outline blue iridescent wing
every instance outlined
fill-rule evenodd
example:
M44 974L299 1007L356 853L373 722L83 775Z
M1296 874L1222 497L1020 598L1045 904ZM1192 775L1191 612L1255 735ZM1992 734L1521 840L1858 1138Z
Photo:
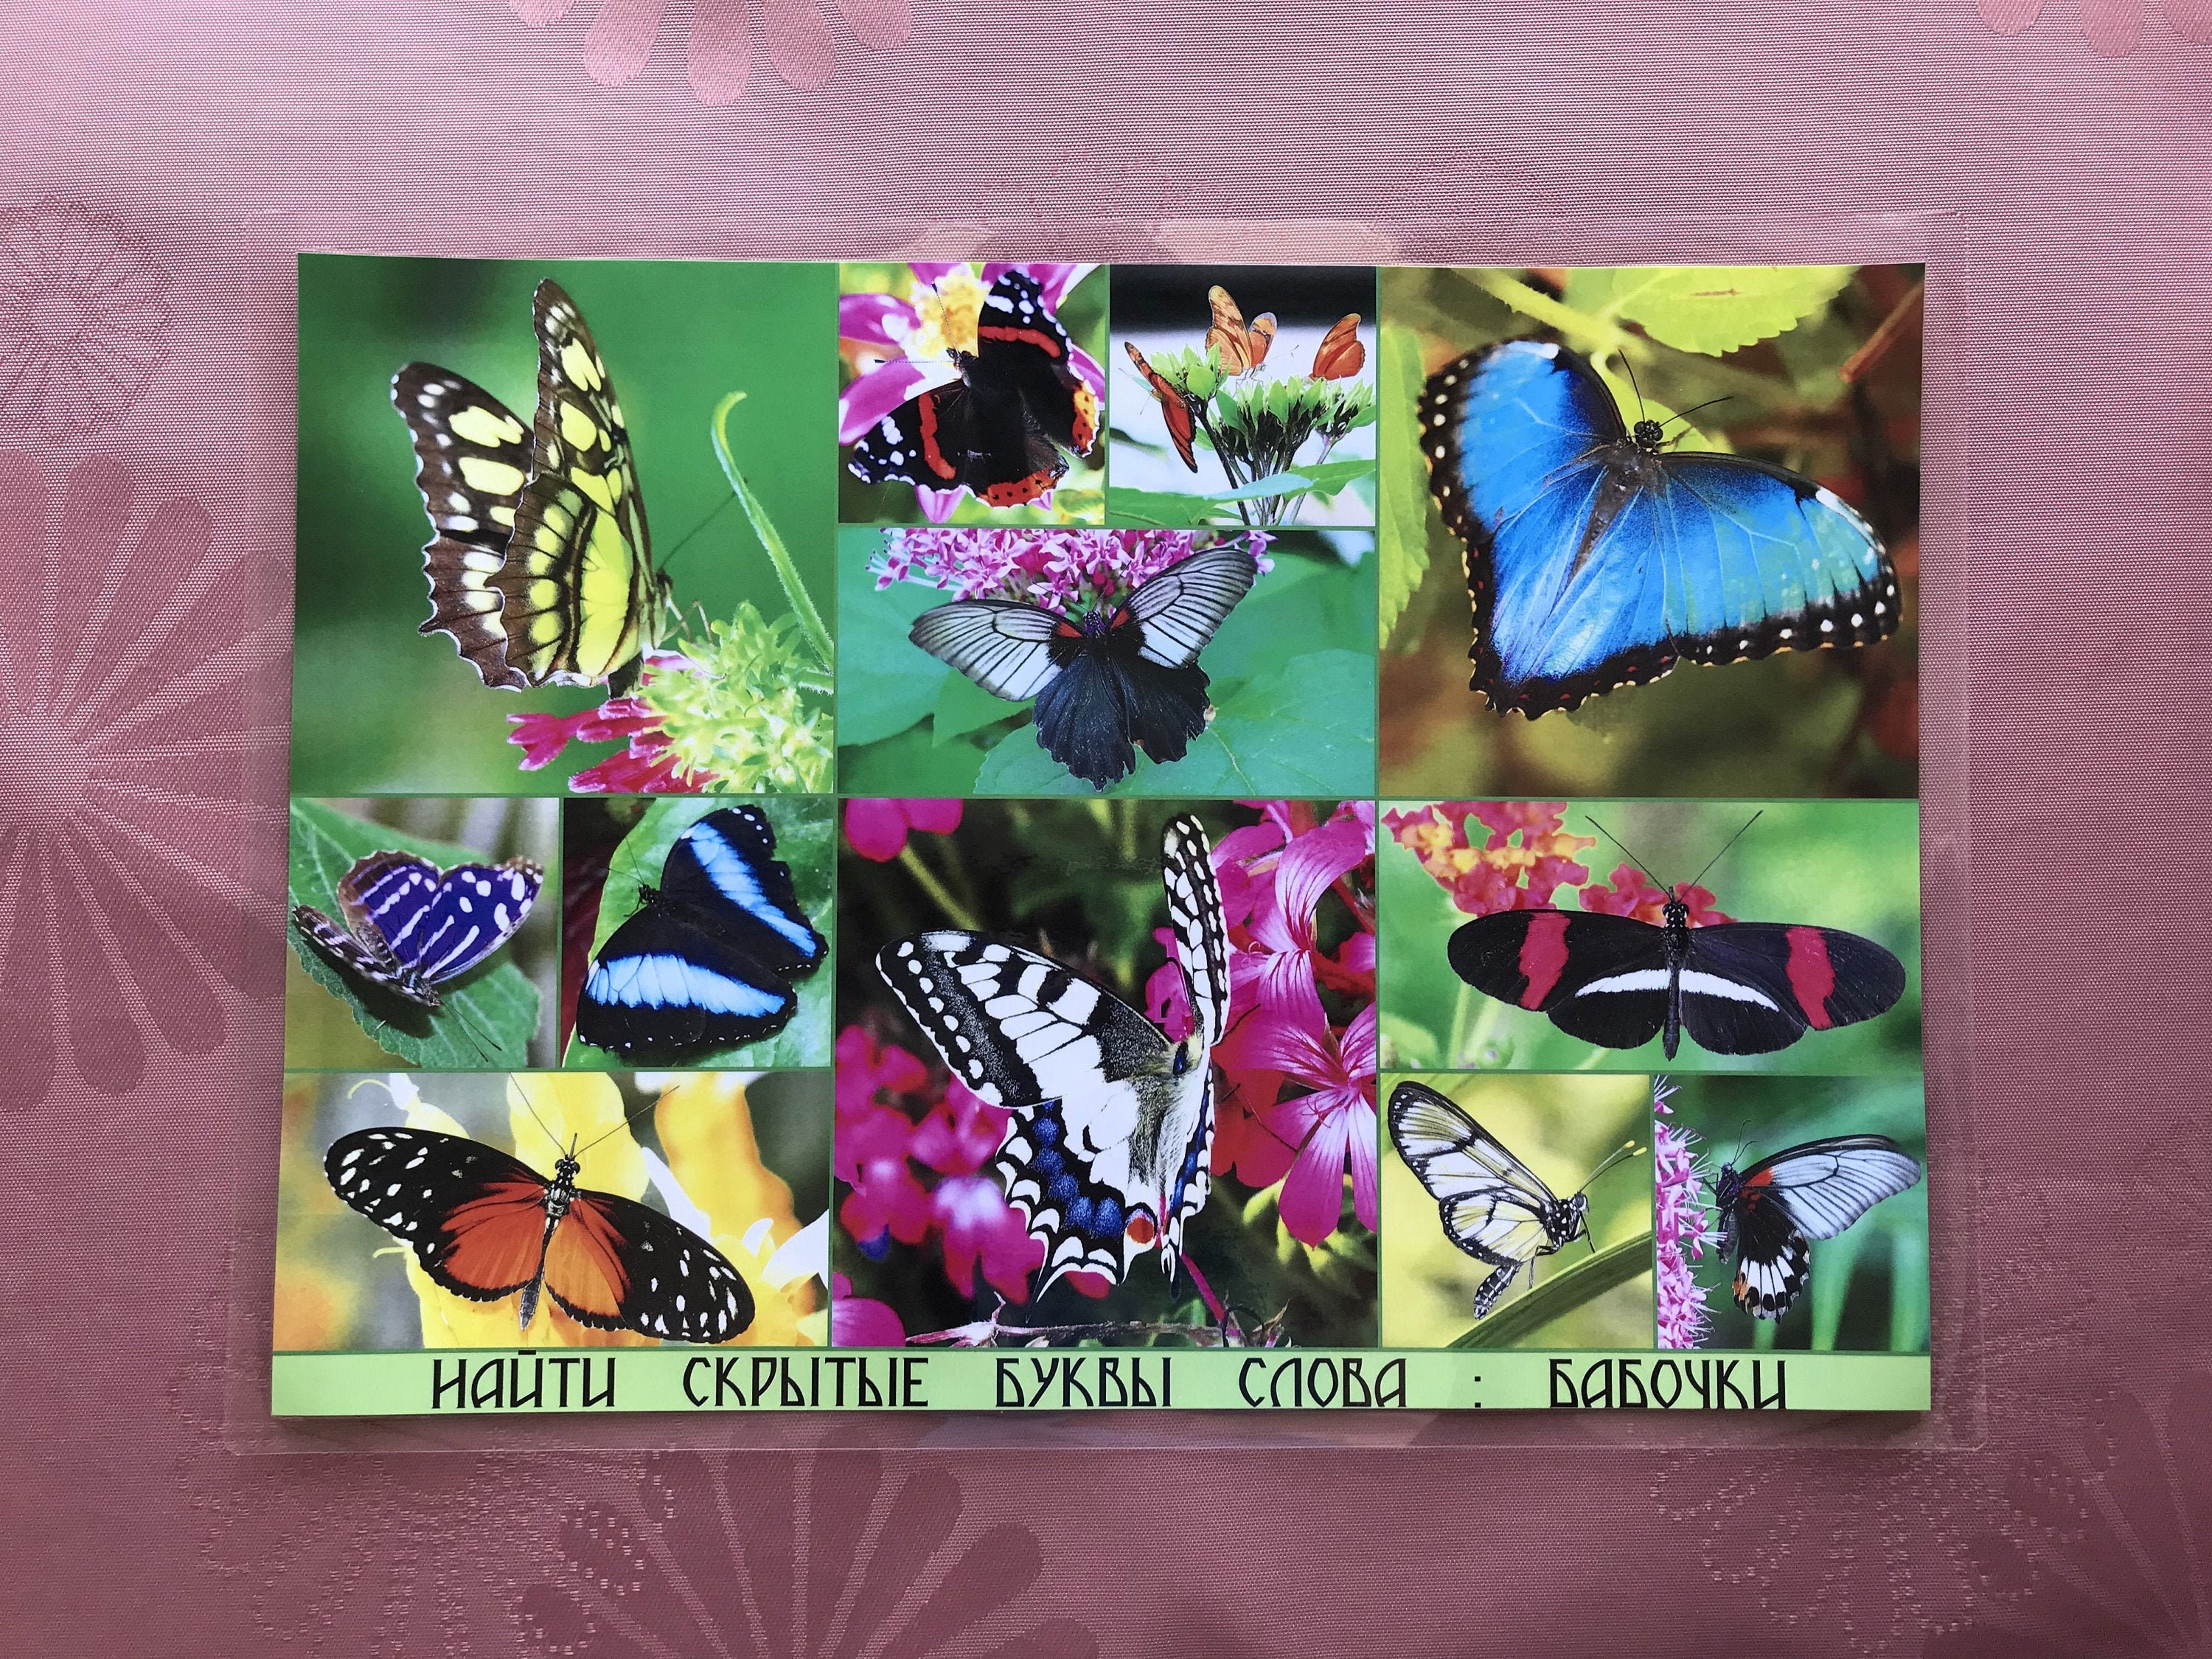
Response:
M1419 408L1425 451L1445 523L1463 540L1474 622L1472 684L1494 708L1534 716L1620 686L1650 682L1684 659L1717 665L1795 649L1873 642L1897 627L1899 595L1894 571L1875 532L1833 493L1778 465L1722 453L1660 453L1655 431L1631 434L1606 384L1581 356L1552 343L1512 340L1462 356L1431 377Z
M358 860L338 884L337 896L349 930L357 938L379 939L401 967L425 985L436 987L468 972L501 946L525 921L542 885L542 870L532 862L520 859L498 866L471 863L444 872L418 855L386 850Z

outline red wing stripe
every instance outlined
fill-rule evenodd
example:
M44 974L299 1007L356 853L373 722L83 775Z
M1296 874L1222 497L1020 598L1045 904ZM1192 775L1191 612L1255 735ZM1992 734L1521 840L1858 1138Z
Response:
M1828 1004L1836 987L1835 972L1820 928L1801 926L1786 929L1788 946L1787 972L1791 989L1812 1028L1818 1030L1828 1029L1834 1024Z
M933 472L949 482L957 478L957 467L943 454L938 441L939 421L935 392L924 392L918 398L920 429L925 460Z
M1569 917L1564 913L1553 911L1531 912L1520 948L1518 966L1528 983L1520 999L1520 1005L1531 1010L1540 1009L1559 982L1569 960L1565 939Z
M1051 357L1059 358L1062 354L1059 341L1050 334L1043 331L1017 327L982 326L977 331L981 338L1032 345L1044 351Z

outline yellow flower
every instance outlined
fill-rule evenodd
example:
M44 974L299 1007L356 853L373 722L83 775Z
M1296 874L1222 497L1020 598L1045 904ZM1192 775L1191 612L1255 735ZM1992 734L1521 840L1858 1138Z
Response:
M963 266L942 276L932 288L922 289L912 297L921 324L908 335L904 343L908 358L927 362L942 362L947 351L955 349L972 355L977 352L981 310L989 290L971 267Z

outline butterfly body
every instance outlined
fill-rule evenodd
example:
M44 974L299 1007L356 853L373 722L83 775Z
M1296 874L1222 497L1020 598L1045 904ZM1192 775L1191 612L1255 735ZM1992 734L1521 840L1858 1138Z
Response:
M1058 963L1016 945L958 930L936 930L887 945L877 957L878 971L961 1083L981 1098L1012 1113L993 1170L1046 1251L1039 1292L1068 1272L1097 1273L1118 1282L1141 1253L1156 1248L1170 1279L1181 1255L1183 1225L1207 1200L1214 1121L1210 1053L1225 1032L1229 991L1227 932L1203 828L1188 816L1171 821L1163 837L1163 875L1195 1030L1173 1042L1137 1010Z
M1393 1089L1389 1108L1389 1132L1401 1158L1437 1201L1443 1230L1459 1249L1493 1268L1474 1293L1473 1315L1479 1321L1493 1310L1524 1267L1534 1285L1536 1259L1588 1237L1588 1194L1581 1190L1562 1199L1449 1097L1408 1079Z
M712 1244L673 1220L631 1199L578 1187L581 1166L573 1151L560 1156L550 1181L511 1154L465 1137L410 1128L369 1128L341 1137L327 1150L324 1168L332 1189L349 1206L410 1245L425 1273L441 1288L486 1303L519 1293L520 1328L528 1330L545 1292L578 1322L599 1329L626 1328L672 1341L719 1343L744 1331L753 1321L754 1300L741 1274Z
M889 413L853 445L849 469L868 483L902 481L940 492L964 488L991 507L1007 507L1034 502L1052 491L1068 469L1067 455L1087 455L1099 434L1097 397L1073 368L1073 344L1031 276L1010 270L995 280L982 305L975 352L954 350L949 356L959 378L952 384L927 389Z
M386 850L370 854L355 862L336 884L339 919L305 904L294 906L291 917L301 932L322 954L358 977L421 1008L434 1011L442 1006L442 989L480 964L507 941L526 919L543 883L542 867L520 857L498 866L471 863L445 870L416 854Z
M789 867L774 858L775 834L764 814L750 805L717 810L689 826L666 855L658 885L641 884L639 908L609 935L592 962L579 999L575 1030L578 1039L628 1059L679 1061L764 1039L784 1029L798 1010L794 981L812 974L827 954L827 944L798 902Z
M1204 404L1152 365L1133 342L1125 342L1125 352L1157 399L1171 442L1185 468L1194 473L1200 469L1194 447L1197 416Z
M1104 788L1133 771L1139 744L1157 764L1181 760L1206 723L1208 678L1195 659L1258 575L1256 561L1239 546L1206 548L1138 586L1116 606L1096 606L1074 619L1024 602L1005 599L961 600L924 612L909 630L912 642L963 672L984 689L1009 700L1034 699L1037 740L1056 761L1097 787Z
M1431 485L1447 525L1462 541L1474 623L1472 686L1497 710L1538 716L1619 686L1655 681L1682 661L1719 665L1792 650L1873 643L1898 627L1899 595L1893 566L1875 532L1833 493L1780 466L1732 454L1670 450L1659 422L1625 422L1610 390L1587 361L1556 343L1515 339L1467 354L1430 378L1419 411Z
M476 383L430 363L409 363L394 378L392 395L414 439L418 487L436 533L424 551L433 610L421 633L447 633L487 686L519 690L541 685L620 684L633 677L642 653L658 643L661 618L673 602L666 577L653 568L644 507L622 409L596 343L574 301L550 278L536 288L532 309L539 346L538 407L527 425Z
M1825 1138L1790 1147L1739 1170L1725 1164L1713 1183L1714 1201L1721 1218L1722 1255L1736 1258L1730 1289L1740 1307L1757 1319L1779 1319L1808 1286L1812 1265L1809 1241L1833 1238L1883 1200L1909 1189L1921 1179L1921 1166L1889 1138L1872 1133Z
M1453 971L1486 994L1547 1016L1568 1034L1607 1048L1633 1048L1659 1035L1667 1057L1676 1055L1683 1032L1712 1053L1760 1054L1790 1046L1809 1030L1826 1030L1877 1017L1896 1003L1907 982L1903 963L1883 946L1856 934L1813 926L1738 921L1691 927L1687 904L1670 890L1659 925L1626 916L1543 908L1504 911L1475 918L1455 930L1447 949Z

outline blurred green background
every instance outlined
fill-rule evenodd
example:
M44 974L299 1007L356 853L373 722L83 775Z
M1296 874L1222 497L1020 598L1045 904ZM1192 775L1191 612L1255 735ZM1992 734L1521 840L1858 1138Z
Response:
M1601 1250L1651 1233L1653 1199L1649 1077L1529 1075L1481 1078L1431 1074L1415 1079L1451 1097L1562 1200L1568 1199L1608 1155L1632 1139L1644 1155L1623 1160L1589 1188L1589 1237L1537 1260L1535 1283L1540 1287ZM1386 1073L1380 1081L1385 1109L1382 1131L1382 1346L1436 1347L1449 1345L1477 1326L1471 1311L1474 1293L1493 1268L1458 1248L1443 1228L1437 1200L1401 1158L1388 1131L1387 1102L1401 1077ZM1648 1348L1653 1344L1653 1284L1647 1250L1644 1270L1552 1317L1505 1346L1527 1348ZM1531 1292L1525 1271L1488 1319L1498 1319Z
M1630 334L1636 384L1652 414L1673 413L1723 398L1691 416L1685 447L1723 449L1779 463L1832 489L1864 514L1890 548L1905 593L1905 629L1883 644L1858 650L1794 653L1716 668L1685 665L1651 685L1622 689L1533 720L1492 713L1468 687L1470 618L1461 544L1442 524L1417 442L1413 410L1425 377L1462 352L1507 337L1547 337L1543 319L1592 318L1609 332L1641 319L1620 309L1609 270L1474 271L1417 266L1381 273L1383 535L1424 569L1399 612L1386 556L1381 786L1389 794L1914 795L1917 789L1917 592L1921 375L1917 312L1900 342L1848 386L1838 372L1892 312L1910 305L1918 267L1865 266L1803 319L1723 356L1674 348L1643 331ZM1512 307L1484 283L1534 295L1543 319ZM1565 343L1589 356L1589 338L1569 333Z
M1101 391L1100 432L1088 462L1073 462L1047 504L1043 502L994 509L964 491L947 523L961 525L1096 524L1103 520L1106 394ZM848 449L839 451L836 477L840 523L925 526L928 521L912 484L897 481L870 485L848 471ZM1066 295L1054 313L1076 347L1105 368L1109 275L1103 264L1089 271ZM904 263L855 263L840 267L840 292L851 294L886 293L910 301L917 287L910 267ZM948 360L940 384L957 379ZM980 276L982 261L972 264Z
M1795 1045L1765 1054L1722 1055L1704 1049L1685 1033L1675 1060L1664 1060L1658 1038L1630 1050L1602 1049L1563 1032L1546 1016L1482 994L1452 973L1446 953L1450 934L1468 920L1409 851L1379 829L1380 996L1383 1064L1488 1070L1744 1072L1918 1076L1922 1069L1918 811L1915 801L1576 801L1570 804L1563 829L1599 842L1577 855L1601 888L1628 856L1590 825L1592 817L1626 843L1662 881L1688 882L1758 811L1764 814L1703 878L1717 908L1733 920L1815 925L1860 933L1887 947L1906 966L1906 990L1887 1013L1856 1024L1805 1034ZM1582 909L1576 888L1559 888L1553 908Z
M878 864L845 849L840 863L838 1025L859 1025L907 1049L943 1076L939 1057L878 974L874 957L884 945L927 928L951 926L990 933L1048 956L1143 1011L1146 979L1167 960L1153 933L1170 925L1159 867L1160 834L1170 817L1195 811L1217 846L1229 830L1259 821L1255 808L1230 802L969 801L960 827L948 836L915 831L900 860ZM1288 1340L1301 1346L1373 1346L1376 1340L1375 1236L1358 1222L1347 1182L1337 1227L1320 1248L1309 1249L1283 1230L1272 1196L1217 1176L1206 1206L1185 1225L1185 1252L1246 1327L1283 1315ZM939 1247L890 1245L881 1261L869 1259L840 1225L833 1229L834 1261L860 1297L882 1299L898 1311L908 1334L940 1330L987 1316L1000 1298L979 1276L979 1294L963 1297L947 1279ZM1006 1322L1024 1327L1139 1319L1204 1326L1209 1318L1186 1273L1170 1284L1149 1251L1103 1299L1085 1296L1063 1281L1029 1304L1007 1310ZM1325 902L1320 948L1338 951L1351 924L1340 903ZM1324 820L1334 803L1318 804Z
M1812 1242L1812 1279L1806 1295L1778 1321L1755 1320L1738 1308L1729 1288L1735 1264L1709 1246L1703 1261L1692 1263L1714 1318L1706 1347L1923 1352L1929 1352L1928 1181L1877 1204L1833 1240ZM1703 1195L1710 1211L1714 1182L1724 1161L1742 1169L1791 1146L1832 1135L1870 1133L1888 1135L1907 1154L1926 1164L1924 1099L1917 1080L1681 1077L1670 1103L1677 1126L1696 1132L1709 1182Z
M1198 660L1209 677L1215 717L1181 761L1160 766L1139 751L1136 769L1106 792L1121 796L1367 795L1374 783L1373 532L1304 531L1279 533L1267 549L1274 565L1230 613ZM868 566L884 550L883 531L847 527L839 535L839 684L840 788L849 794L915 795L1097 793L1045 752L1036 741L1030 702L1012 703L989 693L908 640L913 620L954 596L908 580L878 590Z
M528 424L536 407L537 349L531 296L540 278L555 277L579 305L605 357L632 441L656 562L668 565L678 604L725 619L745 599L773 618L788 609L776 577L712 453L709 417L724 395L744 392L726 423L732 451L824 613L831 602L835 510L835 266L686 261L476 261L307 254L301 257L293 790L302 794L504 793L561 794L571 773L615 751L616 744L573 748L541 772L520 772L507 716L534 710L574 713L604 701L605 687L510 692L486 688L447 635L416 633L430 610L421 553L431 533L416 489L411 438L390 400L390 380L405 362L424 359L477 381Z
M468 990L503 969L521 974L537 991L539 1018L528 1048L529 1064L543 1066L552 1060L561 913L556 803L536 799L385 797L329 799L319 804L368 825L388 827L398 835L369 837L377 846L430 853L417 842L437 843L446 868L471 857L495 864L519 855L537 860L546 878L529 917L506 945L486 963L447 988L445 1011L418 1014L397 998L378 995L369 1006L380 1015L417 1020L407 1031L434 1041L447 1066L486 1064L471 1036L454 1024L471 1006ZM285 1063L289 1069L400 1067L415 1062L380 1046L356 1018L353 1005L311 976L299 953L310 949L295 929L288 929L285 997ZM343 927L343 919L321 894L294 894L293 902L311 902Z

